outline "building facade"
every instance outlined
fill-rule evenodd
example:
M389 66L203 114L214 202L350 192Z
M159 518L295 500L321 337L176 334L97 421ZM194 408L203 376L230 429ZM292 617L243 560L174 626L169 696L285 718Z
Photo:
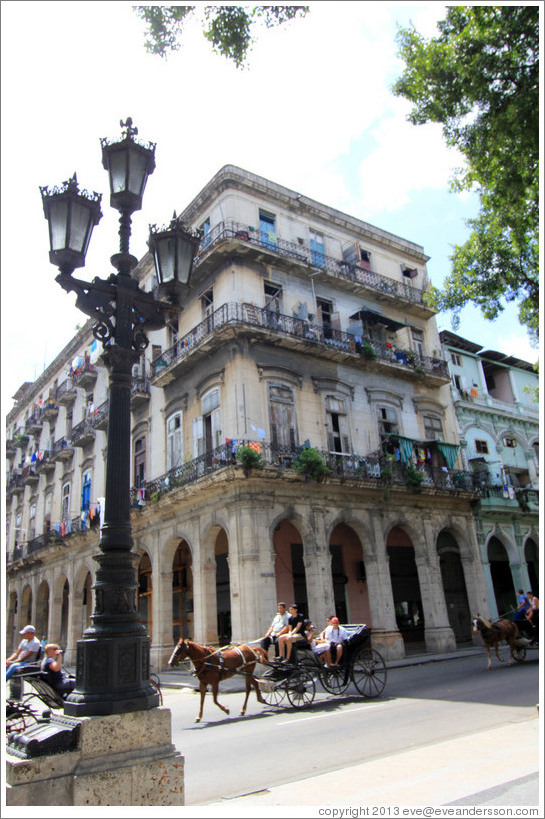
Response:
M365 622L373 627L375 645L387 659L401 657L418 643L430 651L448 651L471 639L471 614L489 612L487 586L472 508L480 493L461 449L450 379L433 311L428 304L427 257L420 246L234 166L224 166L182 213L185 223L204 231L188 296L176 321L150 335L150 345L133 371L132 420L132 521L138 579L138 610L151 635L152 665L162 669L180 633L199 642L220 644L258 639L268 627L278 601L294 602L320 626L334 610L343 622ZM7 420L7 640L13 645L22 622L32 621L41 633L66 646L68 663L93 611L93 586L104 482L108 380L89 322L33 384L24 385ZM316 480L298 472L302 456L319 453L326 472ZM156 288L153 263L148 253L133 272L146 291ZM246 469L240 461L248 446L261 457L262 468Z
M480 497L474 504L476 528L492 616L511 614L516 604L516 591L521 588L539 593L539 434L538 375L531 363L491 350L483 350L481 346L444 330L441 337L452 378L451 390L458 422L464 467L472 471Z

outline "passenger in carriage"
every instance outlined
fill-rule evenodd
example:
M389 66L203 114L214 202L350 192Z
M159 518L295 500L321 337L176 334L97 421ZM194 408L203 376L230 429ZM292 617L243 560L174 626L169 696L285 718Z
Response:
M325 630L325 639L330 642L331 667L335 667L338 666L342 657L343 649L343 643L348 639L349 635L347 631L340 625L337 617L332 617L330 623Z
M513 616L513 620L517 625L522 636L531 638L532 629L527 619L527 614L531 607L530 603L527 597L524 593L522 589L518 589L518 605Z
M526 618L533 630L533 635L535 639L539 639L539 601L536 595L530 590L527 594L527 598L530 606L526 613Z
M277 612L274 617L269 628L260 643L261 647L267 652L272 642L274 644L275 654L275 658L278 658L279 654L278 640L279 636L285 633L289 630L289 616L284 602L278 602Z
M289 630L279 636L278 640L279 652L280 657L284 662L289 663L292 651L292 646L295 641L299 641L305 639L303 630L305 619L302 614L299 614L297 604L292 604L289 608Z
M309 620L305 632L312 652L316 655L320 662L324 661L327 666L329 666L331 662L330 645L328 641L321 635L316 638L314 627Z

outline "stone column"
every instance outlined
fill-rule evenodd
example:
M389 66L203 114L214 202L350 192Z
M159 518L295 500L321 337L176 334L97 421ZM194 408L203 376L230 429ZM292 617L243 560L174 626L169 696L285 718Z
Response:
M327 544L323 539L319 541L314 533L305 537L303 557L305 570L308 604L308 615L318 633L326 626L326 616L334 612L334 596L331 563L331 554ZM316 531L325 532L325 526L320 526Z
M455 635L449 623L448 614L444 594L438 554L433 555L416 555L415 560L418 573L425 623L425 636L426 650L431 653L444 653L454 651L456 647Z
M389 557L387 553L382 518L381 514L375 514L371 516L374 539L373 552L364 554L371 618L373 646L388 660L403 659L405 655L404 642L397 626L389 565Z
M256 504L250 503L246 505L237 504L233 518L233 524L230 528L229 559L231 591L232 642L250 642L259 638L266 628L262 631L259 623L252 618L248 619L248 613L262 611L263 591L260 574L260 553L259 544L269 529L267 513ZM272 611L276 611L276 603ZM272 617L271 613L267 616Z

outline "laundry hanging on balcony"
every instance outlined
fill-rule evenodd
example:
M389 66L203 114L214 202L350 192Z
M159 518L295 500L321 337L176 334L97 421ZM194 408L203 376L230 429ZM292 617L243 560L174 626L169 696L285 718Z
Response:
M437 441L437 445L439 450L444 457L450 470L452 469L456 460L458 453L459 449L459 445L450 444L442 442Z
M409 438L398 436L399 446L400 450L401 460L404 464L410 462L412 456L414 440Z

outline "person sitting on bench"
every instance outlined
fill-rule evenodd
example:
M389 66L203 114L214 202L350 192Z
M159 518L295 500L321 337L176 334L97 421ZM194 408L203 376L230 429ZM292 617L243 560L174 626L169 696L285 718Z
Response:
M37 658L41 648L40 642L36 637L36 628L32 625L26 625L19 633L23 638L16 652L6 659L6 664L7 668L6 675L6 682L20 669Z
M48 684L59 694L64 698L68 694L75 688L75 679L69 676L62 668L62 651L58 644L47 644L44 649L46 656L42 663L41 669L45 673Z
M336 617L332 617L329 624L325 630L325 638L330 644L330 650L332 661L330 668L338 666L342 656L343 650L343 643L348 639L349 635L347 631L339 624L339 619Z

